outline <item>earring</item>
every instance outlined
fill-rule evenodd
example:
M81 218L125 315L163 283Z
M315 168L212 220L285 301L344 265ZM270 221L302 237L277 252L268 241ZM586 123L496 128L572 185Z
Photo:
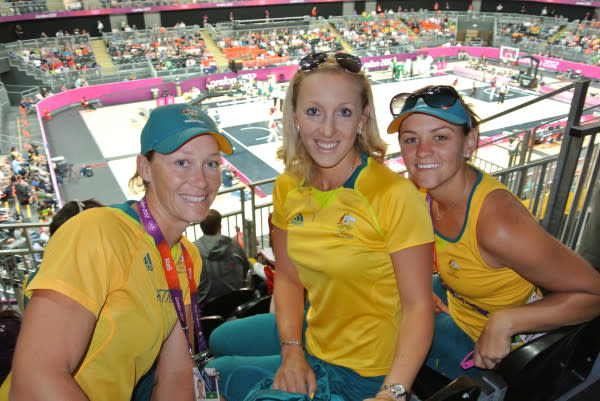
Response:
M300 127L298 123L296 126L297 135L298 134L300 133Z
M466 159L470 159L471 157L472 156L468 153L465 153L464 156Z
M363 128L359 127L356 133L358 135L356 136L361 136L362 134L362 129Z

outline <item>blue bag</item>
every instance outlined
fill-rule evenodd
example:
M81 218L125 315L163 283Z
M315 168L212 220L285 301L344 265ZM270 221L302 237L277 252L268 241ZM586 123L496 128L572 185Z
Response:
M306 394L286 392L281 390L272 389L273 382L273 378L266 378L262 380L249 392L243 401L344 401L344 398L331 392L330 384L328 375L322 363L317 360L311 360L310 363L315 375L317 379L317 391L312 399Z

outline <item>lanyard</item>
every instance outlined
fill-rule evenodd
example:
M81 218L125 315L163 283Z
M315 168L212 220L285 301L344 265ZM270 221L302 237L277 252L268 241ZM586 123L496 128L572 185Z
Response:
M192 346L187 335L188 329L184 308L183 298L180 283L171 252L159 226L149 210L145 196L137 204L141 221L146 231L153 239L161 257L165 275L173 305L174 305L180 324L186 336L190 353L193 357ZM183 244L179 242L184 260L188 281L191 300L193 323L198 344L199 351L203 351L207 349L207 345L201 330L200 319L200 314L198 302L197 288L193 274L193 263L191 257Z

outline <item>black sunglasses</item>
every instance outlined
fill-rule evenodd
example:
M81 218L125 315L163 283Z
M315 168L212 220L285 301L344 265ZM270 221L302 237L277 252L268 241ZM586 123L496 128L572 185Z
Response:
M391 114L395 117L401 114L405 111L414 108L420 97L429 107L441 109L445 109L453 106L457 101L464 107L464 106L457 91L452 86L437 86L414 93L401 93L394 96L390 103L390 108Z
M316 69L326 61L329 55L329 53L320 52L322 53L311 53L301 59L299 63L299 67L301 71L306 72L312 71ZM334 57L336 61L341 67L350 72L357 73L361 71L362 63L359 57L345 53L335 53Z

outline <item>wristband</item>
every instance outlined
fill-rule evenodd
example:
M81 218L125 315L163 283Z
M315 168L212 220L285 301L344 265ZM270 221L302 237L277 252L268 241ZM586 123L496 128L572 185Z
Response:
M295 345L302 346L302 343L299 341L295 340L293 341L282 341L280 345L282 346L289 345Z

